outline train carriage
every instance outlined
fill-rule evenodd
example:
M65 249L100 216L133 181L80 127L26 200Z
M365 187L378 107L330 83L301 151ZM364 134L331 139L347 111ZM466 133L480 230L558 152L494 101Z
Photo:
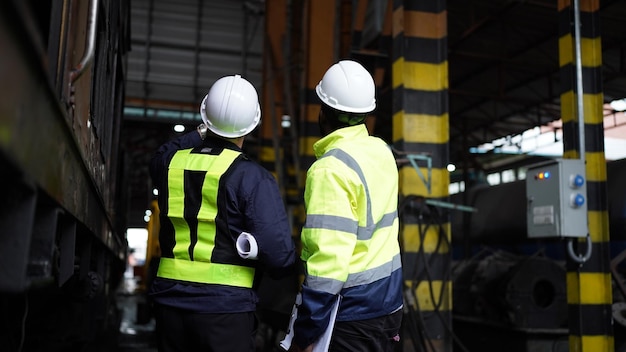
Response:
M0 197L0 331L0 345L6 351L30 351L81 350L105 334L118 332L119 314L115 304L115 292L122 279L126 263L125 214L124 159L118 146L124 99L126 55L129 50L129 3L125 1L69 1L65 0L35 1L7 0L0 3Z

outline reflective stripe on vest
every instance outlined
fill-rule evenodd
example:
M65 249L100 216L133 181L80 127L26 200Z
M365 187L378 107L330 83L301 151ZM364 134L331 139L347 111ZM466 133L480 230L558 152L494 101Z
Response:
M167 278L192 282L211 284L220 284L234 286L251 288L254 278L255 268L234 265L177 259L167 258L161 258L159 263L158 276Z
M393 256L392 260L380 266L362 272L349 274L345 282L333 279L316 276L307 275L307 285L310 287L320 291L335 294L339 292L344 288L348 288L362 285L366 285L385 278L389 277L391 273L401 268L402 267L400 253Z
M217 198L220 179L241 153L230 149L223 149L218 155L199 153L192 153L193 149L187 149L176 152L169 164L168 177L168 205L167 214L174 228L175 234L175 245L173 249L174 258L161 258L157 275L164 278L211 284L219 284L251 288L254 280L254 268L229 264L211 263L211 257L215 244L215 238L217 234L216 219L218 211ZM186 205L190 202L188 198L194 198L200 203L197 214L187 214L188 218L192 217L197 220L197 228L192 228L185 217ZM202 178L202 186L188 184L192 178Z

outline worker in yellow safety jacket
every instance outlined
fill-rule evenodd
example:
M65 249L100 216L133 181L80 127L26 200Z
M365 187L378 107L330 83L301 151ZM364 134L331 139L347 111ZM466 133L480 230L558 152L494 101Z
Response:
M154 155L150 168L152 178L159 192L161 258L149 294L154 306L158 347L160 352L188 352L192 351L233 352L256 351L255 335L258 323L254 312L259 299L256 290L255 276L262 271L275 278L284 277L295 269L296 254L289 223L276 180L269 172L246 156L242 150L244 138L259 124L261 114L256 91L252 84L239 75L222 77L214 83L202 102L200 112L204 122L195 130L163 144Z
M313 145L316 160L307 171L305 193L306 219L301 235L302 247L301 258L305 263L305 278L301 291L301 303L298 308L295 322L292 349L310 351L326 340L330 341L330 351L391 351L398 345L403 303L402 292L402 269L398 235L399 223L397 211L398 195L398 171L394 157L388 145L381 139L370 135L364 122L367 114L375 109L375 86L371 75L360 63L343 59L329 68L315 89L322 103L319 119L322 138ZM324 334L332 326L332 335ZM338 308L335 316L333 307Z

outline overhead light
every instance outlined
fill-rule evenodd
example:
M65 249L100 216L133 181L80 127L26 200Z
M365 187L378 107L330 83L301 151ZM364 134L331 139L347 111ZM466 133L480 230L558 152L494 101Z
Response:
M281 125L283 128L287 128L291 127L291 117L288 115L283 115L282 118Z
M614 100L609 103L609 104L613 110L621 112L622 111L626 111L626 99L617 99L619 100Z
M175 132L180 133L184 132L185 130L185 126L180 124L176 124L178 125L175 125L173 129L174 129Z
M447 166L447 170L450 172L452 172L456 170L456 166L453 164L448 164Z

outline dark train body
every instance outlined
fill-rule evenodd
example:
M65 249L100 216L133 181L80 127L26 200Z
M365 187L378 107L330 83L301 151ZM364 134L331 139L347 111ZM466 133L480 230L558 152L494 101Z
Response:
M126 55L129 48L129 3L125 1L72 1L62 0L40 1L5 0L0 3L0 178L0 347L4 351L69 351L96 350L90 346L118 332L120 315L115 303L115 292L122 279L126 263L124 167L119 161L119 132L123 113Z

